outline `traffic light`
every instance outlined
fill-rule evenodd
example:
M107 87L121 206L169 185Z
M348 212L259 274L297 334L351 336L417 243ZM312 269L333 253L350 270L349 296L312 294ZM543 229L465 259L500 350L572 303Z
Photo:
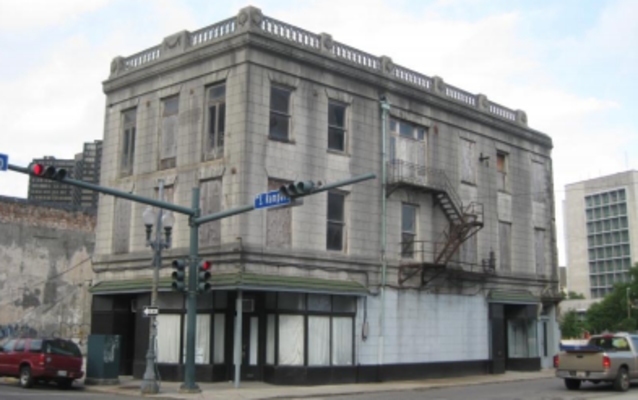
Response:
M171 286L172 290L184 292L186 288L185 283L185 271L187 264L187 260L182 259L172 261L172 267L174 270L171 275L173 280Z
M312 181L300 181L282 185L280 188L280 192L284 195L292 199L308 195L312 193L316 184Z
M212 262L207 260L201 260L198 265L198 279L197 286L199 292L205 292L210 291L212 287L210 282L211 274L210 270L212 269Z
M57 168L51 165L47 166L39 163L33 163L29 165L29 173L34 176L48 179L57 180L63 180L67 174L67 170L63 168Z

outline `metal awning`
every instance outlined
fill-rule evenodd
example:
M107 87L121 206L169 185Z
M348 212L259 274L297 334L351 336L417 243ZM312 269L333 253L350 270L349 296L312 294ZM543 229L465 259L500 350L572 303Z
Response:
M489 292L488 298L488 302L496 303L515 304L536 304L540 303L540 298L533 295L528 291L511 291L493 290Z
M359 282L348 280L336 280L294 276L274 275L240 272L226 273L212 274L210 281L213 290L229 290L262 291L289 292L318 293L324 294L364 296L368 294L367 288ZM88 290L92 293L98 295L114 294L137 293L150 292L152 285L151 277L127 280L112 280L99 282ZM159 279L158 291L171 291L171 277L164 277Z

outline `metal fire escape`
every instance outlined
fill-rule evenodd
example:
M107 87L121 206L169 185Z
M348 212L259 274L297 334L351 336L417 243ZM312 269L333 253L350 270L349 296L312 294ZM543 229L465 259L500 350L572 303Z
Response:
M400 267L399 284L403 284L421 271L421 283L426 285L425 271L433 268L436 272L431 276L430 281L443 272L448 264L461 245L483 228L483 207L481 203L472 202L465 207L456 191L449 181L443 170L408 163L402 160L393 160L389 162L388 175L388 196L399 187L407 187L432 194L435 204L439 206L448 220L449 224L439 240L432 244L429 252L425 250L426 242L407 242L401 244L402 261ZM421 249L415 249L419 244Z

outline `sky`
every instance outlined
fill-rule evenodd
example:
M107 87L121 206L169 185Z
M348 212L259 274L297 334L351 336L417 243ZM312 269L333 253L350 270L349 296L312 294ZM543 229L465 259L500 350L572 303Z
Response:
M193 31L233 16L245 5L258 6L264 14L315 33L329 32L333 39L374 55L391 57L395 63L430 76L440 76L448 83L472 93L483 93L492 101L527 113L530 128L549 134L555 147L552 151L560 265L566 265L562 212L566 184L638 168L638 1L634 0L431 0L318 0L292 1L130 0L56 0L54 5L48 0L0 0L0 153L8 154L11 164L26 166L32 159L48 155L69 159L82 150L82 143L102 139L105 98L101 84L108 77L111 60L117 56L127 56L161 43L163 38L184 29ZM0 172L0 195L26 197L28 178L15 172Z

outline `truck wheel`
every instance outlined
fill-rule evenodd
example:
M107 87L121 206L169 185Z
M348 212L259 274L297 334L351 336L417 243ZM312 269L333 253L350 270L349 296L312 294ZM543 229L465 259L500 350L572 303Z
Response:
M564 380L566 388L569 390L577 390L579 389L581 385L581 381L580 380L570 379L566 379Z
M629 374L627 368L621 367L618 371L616 378L613 384L614 389L618 391L624 392L628 390L630 386Z
M29 388L33 386L34 382L34 380L32 376L31 370L29 366L23 366L20 370L20 375L19 382L21 387L24 388Z

